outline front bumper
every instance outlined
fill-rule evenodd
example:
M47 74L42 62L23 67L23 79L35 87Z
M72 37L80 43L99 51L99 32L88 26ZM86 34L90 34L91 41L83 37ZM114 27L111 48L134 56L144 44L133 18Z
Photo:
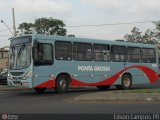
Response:
M17 87L21 87L25 88L23 87L28 88L33 88L32 85L32 80L33 79L29 78L25 80L15 79L17 80L13 79L12 80L8 78L7 77L7 82L8 86Z

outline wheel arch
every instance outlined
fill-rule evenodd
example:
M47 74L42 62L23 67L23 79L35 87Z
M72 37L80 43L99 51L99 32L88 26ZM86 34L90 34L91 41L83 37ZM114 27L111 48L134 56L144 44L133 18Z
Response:
M121 77L121 89L125 90L130 89L132 87L132 84L133 84L133 80L132 80L132 74L128 72L125 73L122 75L122 77ZM127 80L127 83L126 83L126 80ZM126 78L127 78L127 79Z
M56 82L58 78L58 77L62 75L66 76L69 83L69 87L70 86L72 82L71 75L70 74L66 72L61 72L63 73L59 73L56 77Z
M128 75L132 78L130 79L133 80L132 74L130 72L126 72L121 75L121 80L124 75Z

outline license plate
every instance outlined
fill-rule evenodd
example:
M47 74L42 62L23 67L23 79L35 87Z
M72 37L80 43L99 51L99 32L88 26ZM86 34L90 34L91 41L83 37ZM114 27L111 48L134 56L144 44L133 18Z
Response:
M14 84L16 84L20 85L21 83L21 81L13 81Z

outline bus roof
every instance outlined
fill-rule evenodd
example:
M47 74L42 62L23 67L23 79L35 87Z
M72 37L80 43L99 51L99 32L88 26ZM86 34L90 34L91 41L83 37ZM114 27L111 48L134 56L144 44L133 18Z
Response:
M35 34L30 35L34 37L34 39L39 40L47 40L56 41L54 40L64 41L79 42L93 43L102 44L117 45L128 46L143 47L154 48L157 46L155 45L148 44L138 43L134 43L125 41L117 40L119 41L113 40L109 40L105 39L107 40L103 39L105 40L100 39L96 39L84 38L73 37L61 36L49 35ZM29 35L24 35L27 36Z

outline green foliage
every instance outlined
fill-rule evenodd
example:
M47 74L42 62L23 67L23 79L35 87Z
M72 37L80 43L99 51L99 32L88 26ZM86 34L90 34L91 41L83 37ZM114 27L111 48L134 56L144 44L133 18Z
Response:
M33 24L32 23L28 23L24 22L25 23L20 24L18 28L22 33L23 30L24 34L31 34L31 27L33 27Z
M140 30L138 28L134 27L131 31L131 35L127 34L124 36L125 40L132 42L142 42L142 38Z
M134 27L133 28L131 31L131 34L126 34L124 37L125 40L127 41L134 42L151 44L160 44L159 42L160 38L160 21L156 22L153 23L156 25L156 28L152 30L149 29L144 32L144 34L142 34L142 33L138 28Z
M53 35L57 35L66 36L67 34L67 30L63 27L65 27L65 25L62 20L55 19L51 18L39 18L35 20L34 23L27 23L25 22L19 25L18 30L19 34L31 34L35 33L40 34ZM75 35L70 36L72 37Z
M155 37L158 39L160 39L160 21L156 22L153 23L156 25L155 33Z
M160 88L147 88L149 89L145 88L147 89L136 89L123 91L121 92L124 93L122 92L126 93L160 93Z
M44 18L39 18L41 19L36 19L34 25L35 28L38 34L54 35L59 35L66 36L66 34L67 30L63 27L65 27L65 23L64 25L63 21L57 19L49 18L50 19Z

